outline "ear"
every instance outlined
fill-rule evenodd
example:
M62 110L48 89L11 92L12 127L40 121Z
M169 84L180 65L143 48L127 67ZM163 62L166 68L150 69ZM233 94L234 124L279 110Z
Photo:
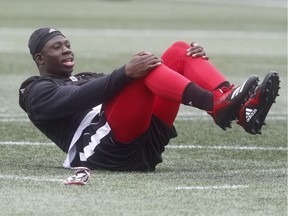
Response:
M37 53L36 55L35 53L34 59L37 64L37 65L41 65L44 64L44 59L41 53Z

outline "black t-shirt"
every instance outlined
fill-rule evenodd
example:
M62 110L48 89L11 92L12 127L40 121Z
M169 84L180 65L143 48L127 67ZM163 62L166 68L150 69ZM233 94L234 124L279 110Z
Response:
M19 91L19 103L21 107L28 115L28 116L35 126L66 153L67 153L71 140L75 132L85 115L94 107L105 102L114 96L129 83L129 80L125 74L125 70L124 66L108 75L84 72L70 77L49 76L45 77L35 76L29 78L25 81L22 84Z

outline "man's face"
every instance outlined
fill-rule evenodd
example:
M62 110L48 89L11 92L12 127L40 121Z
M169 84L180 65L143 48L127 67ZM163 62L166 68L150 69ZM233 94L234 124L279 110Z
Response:
M42 65L45 69L46 73L49 74L65 76L70 76L73 70L74 64L74 53L72 52L69 40L62 36L56 36L49 40L43 48L40 54L41 54L42 58Z

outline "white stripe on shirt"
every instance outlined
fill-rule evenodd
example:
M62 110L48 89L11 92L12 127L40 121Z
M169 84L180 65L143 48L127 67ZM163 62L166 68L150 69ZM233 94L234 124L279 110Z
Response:
M70 144L66 159L65 160L63 164L64 167L67 168L71 168L71 163L74 158L76 154L76 146L75 144L80 137L83 131L91 122L96 115L100 113L102 105L97 105L99 106L94 107L83 119L79 126L74 134L74 135Z

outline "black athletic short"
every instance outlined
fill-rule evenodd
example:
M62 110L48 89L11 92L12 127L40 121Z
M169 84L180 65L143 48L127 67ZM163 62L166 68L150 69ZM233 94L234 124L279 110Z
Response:
M123 144L113 140L111 131L101 139L100 143L94 148L93 154L86 159L86 161L80 160L79 152L83 152L85 147L91 143L91 135L95 134L95 131L99 129L99 125L103 124L107 121L104 116L101 121L97 120L97 124L93 124L89 126L83 131L82 135L76 144L77 148L77 154L71 164L72 167L79 166L85 166L91 169L100 169L118 171L151 171L155 170L156 165L162 162L162 154L170 139L176 137L177 133L175 127L169 127L155 116L153 116L149 129L140 137L128 144Z

